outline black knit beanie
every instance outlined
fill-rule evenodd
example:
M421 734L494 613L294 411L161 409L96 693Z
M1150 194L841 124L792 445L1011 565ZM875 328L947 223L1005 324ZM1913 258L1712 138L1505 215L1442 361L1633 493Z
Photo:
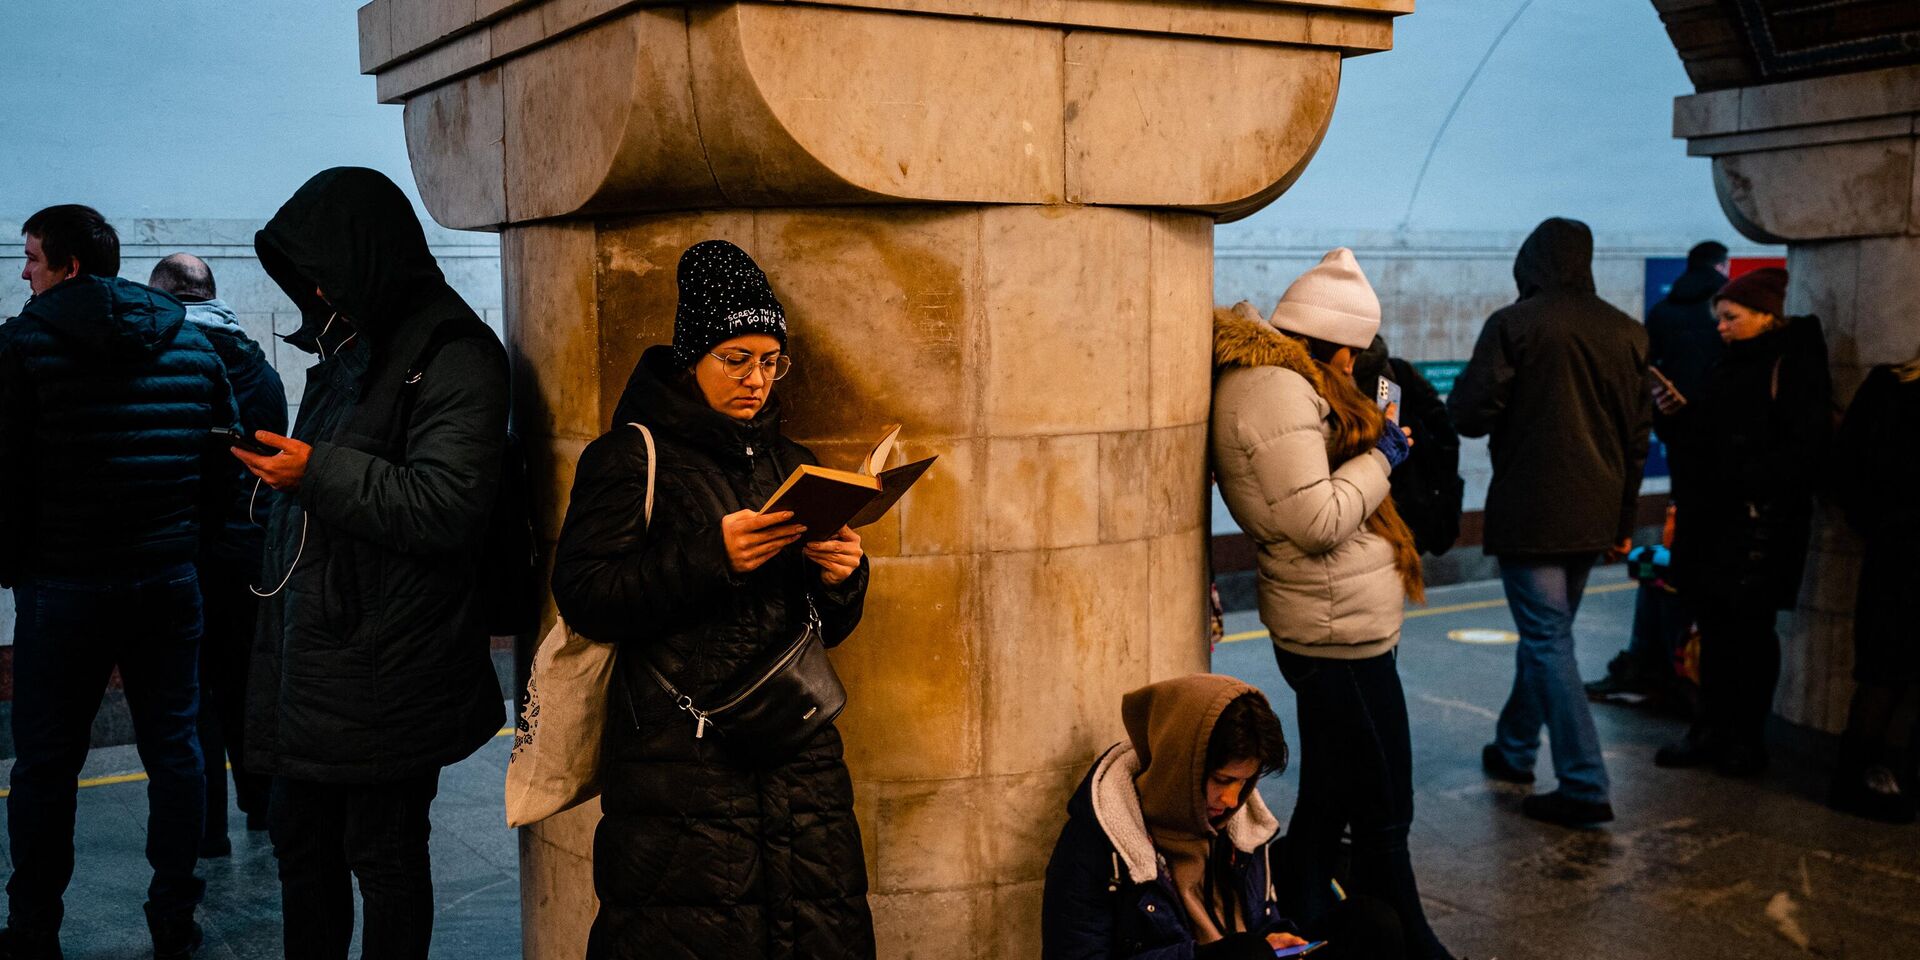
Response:
M677 270L678 299L672 344L676 363L684 368L693 365L717 343L742 335L763 334L774 337L784 350L787 339L787 327L783 309L764 274L744 250L724 240L707 240L690 247L681 257Z

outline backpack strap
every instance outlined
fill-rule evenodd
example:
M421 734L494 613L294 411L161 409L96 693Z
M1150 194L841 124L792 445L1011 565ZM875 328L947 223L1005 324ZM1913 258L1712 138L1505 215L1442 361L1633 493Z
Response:
M400 431L399 444L404 451L413 408L427 369L440 350L450 343L480 335L469 325L470 317L450 317L436 323L432 331L405 371L399 389L396 422Z
M643 437L647 451L647 481L644 514L645 523L650 526L652 512L653 512L657 457L654 439L650 431L645 425L638 422L628 424L639 430Z

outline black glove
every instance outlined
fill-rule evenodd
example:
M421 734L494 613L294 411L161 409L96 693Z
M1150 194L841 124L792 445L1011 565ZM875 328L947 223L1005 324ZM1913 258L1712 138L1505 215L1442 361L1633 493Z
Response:
M1273 949L1263 935L1252 933L1235 933L1208 944L1195 946L1195 960L1273 960Z

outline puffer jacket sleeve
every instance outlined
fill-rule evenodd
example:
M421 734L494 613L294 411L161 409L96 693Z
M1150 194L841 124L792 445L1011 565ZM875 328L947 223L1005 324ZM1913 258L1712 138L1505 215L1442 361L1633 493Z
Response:
M1287 541L1309 554L1327 553L1353 537L1390 493L1390 470L1384 455L1374 449L1333 469L1330 465L1317 402L1311 385L1297 373L1277 367L1256 367L1239 372L1224 436L1216 438L1217 470L1233 482L1223 482L1222 493L1236 521L1260 543Z
M408 428L406 462L400 465L366 452L327 442L315 444L299 492L303 507L315 517L353 536L377 542L402 555L456 554L479 546L488 527L485 521L497 493L505 451L509 400L504 350L497 344L476 337L452 341L437 352L424 374Z
M683 618L688 610L712 603L734 583L717 519L678 516L656 486L653 523L646 522L647 464L644 440L636 429L623 426L591 443L581 456L557 547L552 589L560 613L573 628L593 639L616 642L658 634L657 625Z
M1502 419L1511 396L1515 370L1506 339L1504 317L1497 312L1485 324L1468 364L1457 377L1448 398L1447 405L1457 432L1463 437L1480 437L1490 434Z

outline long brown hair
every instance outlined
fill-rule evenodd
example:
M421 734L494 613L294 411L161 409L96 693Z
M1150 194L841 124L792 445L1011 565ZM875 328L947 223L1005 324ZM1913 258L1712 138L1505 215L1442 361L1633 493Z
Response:
M1374 448L1387 422L1374 403L1362 394L1349 375L1316 356L1313 362L1322 374L1316 386L1332 408L1327 420L1331 428L1327 444L1328 460L1336 467ZM1366 521L1367 529L1382 537L1394 547L1396 567L1400 575L1405 595L1415 603L1425 603L1421 560L1411 532L1389 495ZM1315 345L1308 342L1310 353Z

